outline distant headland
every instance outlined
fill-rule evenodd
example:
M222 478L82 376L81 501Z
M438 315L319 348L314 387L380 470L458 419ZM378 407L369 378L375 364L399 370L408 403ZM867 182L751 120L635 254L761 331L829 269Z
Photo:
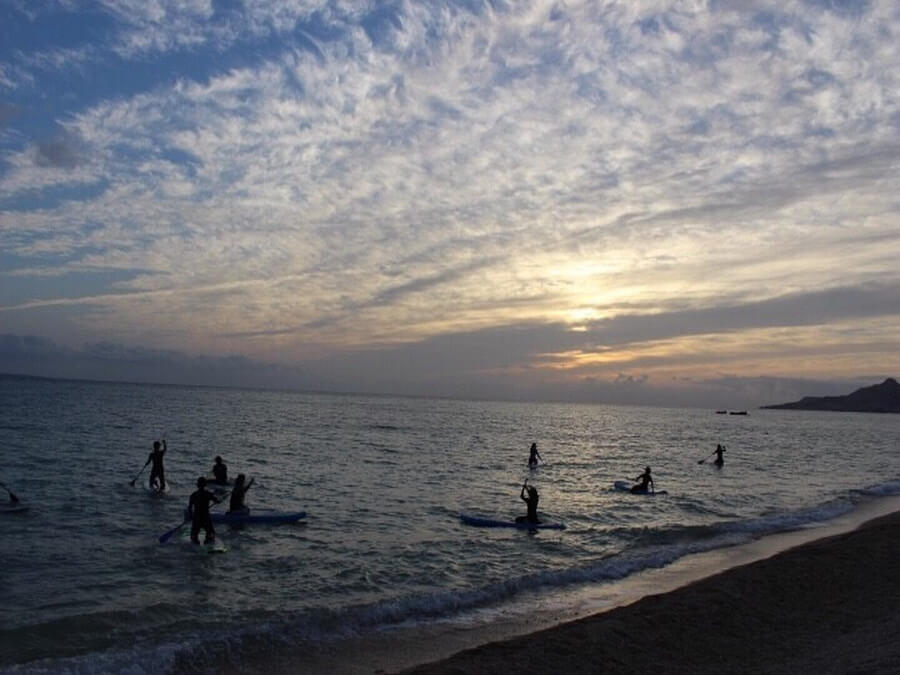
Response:
M841 396L805 397L799 401L775 405L761 406L767 409L782 409L805 410L859 412L900 413L900 384L893 378L889 378L879 384L861 388L847 395Z

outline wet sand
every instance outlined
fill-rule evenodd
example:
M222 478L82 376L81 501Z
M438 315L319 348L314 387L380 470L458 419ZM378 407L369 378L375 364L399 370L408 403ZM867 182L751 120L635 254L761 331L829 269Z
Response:
M854 531L808 543L751 564L740 566L663 594L647 596L630 605L520 637L465 650L446 659L403 671L408 674L435 675L486 673L645 673L649 670L666 673L900 673L900 512L867 522Z

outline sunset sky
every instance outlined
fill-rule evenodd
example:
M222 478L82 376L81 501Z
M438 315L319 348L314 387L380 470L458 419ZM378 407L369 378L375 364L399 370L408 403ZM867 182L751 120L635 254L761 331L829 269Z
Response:
M850 391L900 373L900 3L889 1L481 1L387 2L239 0L4 0L0 5L0 372L73 377L495 398L742 407Z

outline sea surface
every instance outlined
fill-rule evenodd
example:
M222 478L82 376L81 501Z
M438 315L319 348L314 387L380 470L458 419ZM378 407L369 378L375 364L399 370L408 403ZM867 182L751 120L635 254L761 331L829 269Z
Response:
M488 624L513 617L515 607L584 588L619 584L649 569L664 567L692 553L715 550L775 533L819 526L873 501L900 494L900 415L751 410L747 416L717 414L712 410L500 402L299 393L0 377L0 478L30 509L25 513L1 514L0 672L155 673L252 671L281 657L302 671L305 657L341 652L341 643L362 640L374 645L399 629L428 631L457 618ZM178 525L197 476L209 474L215 455L222 455L232 476L242 472L256 481L246 500L252 509L306 510L306 522L284 526L216 527L227 553L209 554L179 534L161 546L159 536ZM518 494L525 478L539 489L542 517L566 523L565 531L474 528L460 523L460 512L508 520L525 513ZM156 439L169 442L165 463L170 492L159 497L146 488L149 467L131 487ZM648 498L615 491L612 481L632 478L651 465L657 489L669 493ZM534 471L527 468L528 448L535 441L545 462ZM727 446L725 467L715 468L710 457L718 442Z

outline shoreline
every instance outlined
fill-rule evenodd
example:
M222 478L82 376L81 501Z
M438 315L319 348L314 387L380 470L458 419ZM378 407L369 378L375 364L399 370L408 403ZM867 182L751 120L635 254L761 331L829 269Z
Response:
M509 656L494 662L490 652L507 643L520 643L526 654L529 643L565 644L567 627L616 613L648 598L677 594L692 586L794 550L852 532L884 516L894 514L900 521L900 495L868 498L844 515L801 529L772 534L748 542L688 555L663 567L645 570L623 579L524 594L501 607L488 607L429 622L397 625L364 636L350 637L263 657L254 663L255 672L365 675L391 673L508 672L511 667L531 673L562 672L553 662L546 670L534 666L538 660L509 661ZM653 631L644 625L634 633L654 641ZM641 637L623 653L646 649ZM597 672L601 667L589 654L587 672ZM621 663L602 667L612 672L629 672ZM461 657L468 660L464 668L454 665ZM665 664L650 658L656 670ZM577 666L567 662L566 668L578 672ZM896 533L900 540L900 523ZM583 647L572 646L576 652ZM671 668L665 672L680 672Z
M698 556L735 562L716 573L614 605L593 614L547 628L465 649L445 658L398 670L406 675L448 675L452 673L550 673L639 672L650 668L667 672L879 672L900 672L900 614L894 605L900 594L900 573L895 566L900 557L900 509L896 497L820 528L764 538L753 543Z

